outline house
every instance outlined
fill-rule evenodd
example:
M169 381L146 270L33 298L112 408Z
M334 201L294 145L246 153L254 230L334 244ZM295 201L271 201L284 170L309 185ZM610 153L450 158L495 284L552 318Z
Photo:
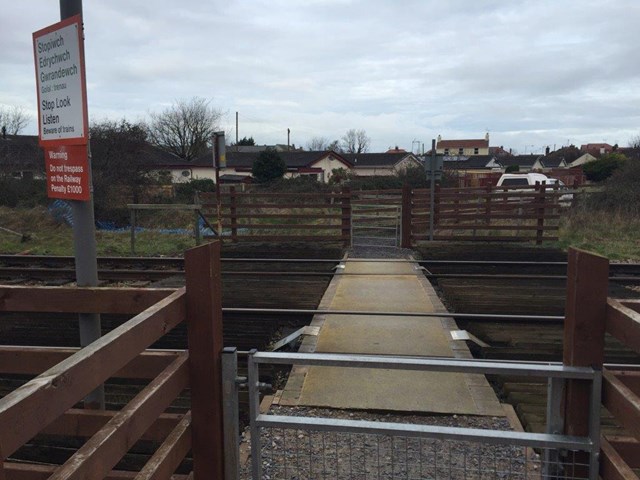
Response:
M305 176L311 176L321 182L328 182L336 169L342 169L361 176L377 176L391 175L412 165L422 167L420 160L413 153L377 153L343 154L332 151L286 151L278 153L285 163L287 168L286 178ZM185 182L193 179L201 179L208 178L215 181L215 171L213 167L212 154L208 153L188 162L176 158L168 162L163 161L155 165L154 169L170 171L173 183ZM226 151L226 167L220 169L220 183L247 183L245 178L250 178L252 171L253 164L260 152L246 152Z
M544 172L548 171L552 169L567 168L567 164L564 158L555 156L540 156L536 161L533 166L532 170L540 171Z
M397 146L396 146L393 148L390 147L385 153L407 153L405 149L400 148Z
M341 154L351 165L351 172L359 176L389 176L406 169L412 166L423 167L423 163L412 153L402 152L397 152L393 151L382 153Z
M39 144L37 136L19 135L7 135L0 136L0 170L3 175L9 175L15 178L36 178L41 179L45 178L45 167L44 154Z
M470 156L485 155L489 155L489 133L487 133L484 139L470 139L448 140L442 139L441 135L438 135L436 143L436 153L440 155Z
M607 143L590 143L581 145L580 150L585 153L588 153L597 158L598 158L602 155L607 154L612 152L616 149Z
M585 154L579 157L573 161L569 164L569 167L575 167L597 160L597 158L589 153L585 153Z
M468 157L464 156L443 156L443 170L453 170L461 172L474 172L491 170L493 166L492 163L496 159L488 155L480 155L476 156L472 156Z
M340 168L350 170L353 165L341 155L332 151L315 152L303 151L285 151L278 152L288 168L285 177L313 176L320 182L327 182L332 174L332 170ZM211 153L207 153L189 162L179 159L173 162L156 164L155 168L170 171L173 183L185 182L194 179L211 179L215 181L215 172ZM226 166L221 168L219 172L221 183L245 183L251 176L253 164L260 152L250 151L226 151Z
M496 168L492 167L495 157L488 155L480 155L476 156L443 156L443 169L448 178L454 179L458 187L473 187L484 186L491 183L495 184L501 173L501 171L496 172Z
M531 154L527 155L510 155L497 157L493 157L487 166L494 169L499 169L503 171L510 167L518 167L518 172L525 173L532 171L539 160L542 156L535 154Z

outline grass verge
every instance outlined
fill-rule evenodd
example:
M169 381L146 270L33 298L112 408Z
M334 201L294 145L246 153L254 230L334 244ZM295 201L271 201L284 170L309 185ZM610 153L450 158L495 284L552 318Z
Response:
M595 210L577 209L564 215L560 222L559 241L555 244L564 250L570 247L578 248L598 253L612 260L640 260L640 218L627 214L613 213Z

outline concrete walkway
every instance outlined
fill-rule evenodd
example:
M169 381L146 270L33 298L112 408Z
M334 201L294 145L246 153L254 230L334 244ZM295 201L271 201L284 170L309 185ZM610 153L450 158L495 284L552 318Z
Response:
M294 367L280 400L280 404L356 409L487 415L504 415L503 411L493 391L484 376L448 373L325 367ZM320 326L318 337L307 338L300 351L444 357L471 357L466 345L451 341L449 330L457 328L451 319L399 316L317 315L312 325ZM326 293L320 308L333 310L391 311L396 312L436 312L445 310L429 283L412 262L380 262L372 261L347 262L343 272L365 274L356 276L336 275Z

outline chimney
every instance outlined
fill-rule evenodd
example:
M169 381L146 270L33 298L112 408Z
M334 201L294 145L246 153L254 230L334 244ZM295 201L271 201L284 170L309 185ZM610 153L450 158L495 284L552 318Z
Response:
M290 149L290 130L291 129L287 128L287 151L291 150Z
M550 152L550 148L548 145L545 150L545 156L548 156Z

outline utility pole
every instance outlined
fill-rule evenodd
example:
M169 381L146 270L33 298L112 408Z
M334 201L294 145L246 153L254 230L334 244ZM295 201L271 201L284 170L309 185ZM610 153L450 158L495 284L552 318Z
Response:
M239 139L238 141L239 136L238 125L239 127L238 116L238 111L236 111L236 146L238 146L238 145ZM236 150L237 152L237 149Z
M79 287L96 287L98 283L97 254L95 234L95 227L92 176L91 171L91 157L89 141L87 141L87 147L89 178L89 183L91 194L88 201L68 200L71 204L74 222L73 229L73 240L75 256L76 282ZM101 319L100 314L86 313L79 313L80 346L84 347L101 337ZM60 0L60 19L64 20L75 15L82 15L82 0ZM105 409L104 387L100 386L84 399L85 408L100 409Z
M436 156L436 143L435 139L432 139L431 159L430 172L430 204L429 227L429 240L432 241L434 240L434 227L435 205L435 178Z

